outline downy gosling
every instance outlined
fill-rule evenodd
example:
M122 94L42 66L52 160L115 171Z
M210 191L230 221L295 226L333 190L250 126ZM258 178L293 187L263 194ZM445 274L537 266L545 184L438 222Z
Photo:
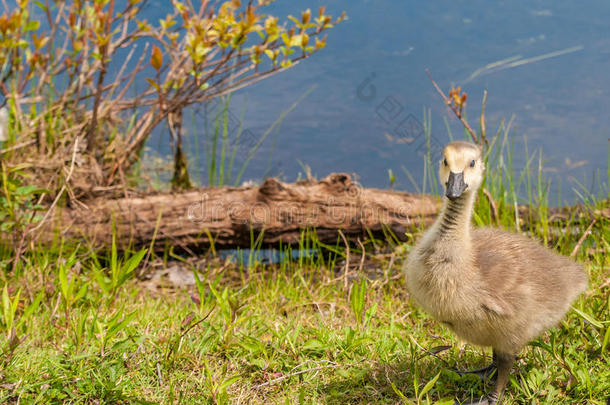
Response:
M405 264L407 284L411 297L424 309L466 341L479 346L493 347L493 363L484 369L471 371L487 377L497 369L495 386L487 396L471 404L499 404L507 383L511 368L519 351L529 342L559 322L575 299L587 288L587 277L580 265L523 236L498 229L471 227L471 218L475 199L484 177L484 166L481 149L475 144L459 141L448 144L443 151L443 159L440 164L439 177L446 190L442 209L436 221L413 248Z

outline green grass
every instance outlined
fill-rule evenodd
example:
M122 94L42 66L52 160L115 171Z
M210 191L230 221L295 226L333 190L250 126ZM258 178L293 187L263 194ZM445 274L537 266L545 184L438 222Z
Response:
M339 403L428 403L479 394L490 388L471 377L460 377L450 369L482 366L484 350L458 342L452 334L411 303L400 270L405 247L399 247L384 254L367 254L365 265L360 270L360 252L352 248L352 266L345 289L343 274L343 252L336 246L329 246L325 254L265 267L255 262L250 269L211 258L198 264L181 264L197 271L198 286L187 288L165 288L152 293L136 278L109 290L98 278L101 264L78 250L30 253L15 274L4 273L5 289L2 306L3 345L0 366L0 403L43 403ZM575 308L560 325L531 344L523 353L513 372L505 404L538 403L580 403L603 404L610 393L610 349L608 221L604 219L589 238L588 249L606 244L603 252L578 254L578 260L585 264L591 279L591 289L574 304ZM131 261L110 256L108 267L118 267ZM311 236L310 247L320 250L324 248ZM564 241L569 251L575 240ZM291 248L284 248L289 259Z
M346 254L339 238L335 245L324 245L308 230L297 249L318 252L310 256L296 255L292 247L280 247L285 255L280 263L264 266L257 260L261 238L252 234L253 253L234 263L216 258L212 249L204 258L180 259L169 250L162 257L148 256L142 251L118 254L115 248L95 255L81 247L66 244L29 249L13 267L13 251L6 244L0 245L0 261L5 270L0 273L0 403L185 403L354 403L408 404L452 403L454 397L464 399L484 393L491 387L472 376L461 377L451 369L483 366L491 352L463 343L411 302L400 269L410 244L367 242L363 253L358 245L350 248L350 270L345 274ZM515 173L511 163L512 151L505 132L500 131L488 160L486 187L498 208L498 218L494 218L489 200L481 193L476 208L475 225L495 224L524 233L569 256L595 216L591 232L579 247L574 258L585 266L591 286L577 301L563 322L526 347L515 366L503 404L605 404L610 394L610 258L610 220L602 213L608 202L583 195L584 209L557 217L548 206L548 196L536 153L523 173ZM194 284L187 287L166 286L150 291L142 278L157 266L177 264L194 273ZM535 207L516 221L515 208L523 202ZM431 161L426 181L432 189L435 183ZM422 229L411 234L416 239Z

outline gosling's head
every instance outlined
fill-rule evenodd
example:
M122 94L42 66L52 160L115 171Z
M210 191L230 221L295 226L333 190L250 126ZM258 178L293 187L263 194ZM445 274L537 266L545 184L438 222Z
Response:
M443 149L443 158L440 163L439 177L445 188L445 194L449 199L454 200L466 193L475 193L483 181L484 167L481 148L475 144L463 141L457 141L449 144Z

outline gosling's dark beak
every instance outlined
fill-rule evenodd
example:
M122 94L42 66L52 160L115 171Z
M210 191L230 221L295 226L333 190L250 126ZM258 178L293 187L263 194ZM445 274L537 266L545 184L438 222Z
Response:
M448 180L446 184L446 195L449 199L454 200L461 196L468 186L464 182L463 176L463 172L457 173L450 172Z

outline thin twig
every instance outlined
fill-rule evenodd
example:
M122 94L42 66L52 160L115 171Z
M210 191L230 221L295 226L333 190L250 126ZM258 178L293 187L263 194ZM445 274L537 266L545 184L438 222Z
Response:
M449 368L450 365L449 364L446 360L439 356L437 355L439 354L430 351L422 346L411 336L409 336L410 340L417 346L427 354L435 357L441 361Z
M28 229L31 225L32 224L27 224L22 234L16 250L12 265L12 274L16 274L17 264L20 260L23 249L23 247L27 233L28 233Z
M366 251L364 246L360 240L360 238L357 238L357 241L362 250L362 253L358 271L360 272L362 271L365 259Z
M594 218L593 220L581 237L574 248L570 255L570 258L573 258L577 253L583 243L593 227L597 220L597 218Z
M258 389L270 385L275 384L281 381L292 377L310 372L318 371L323 369L339 367L339 364L333 364L322 366L315 367L288 374L282 376L266 382L255 386L254 389Z
M487 198L491 207L493 219L495 220L497 226L499 226L500 225L497 205L492 196L490 192L485 188L483 188L483 192Z
M484 90L481 111L480 120L481 140L481 144L485 143L485 145L488 149L489 145L489 144L488 140L486 136L486 130L485 113L487 98L487 90Z
M373 282L373 286L374 284L379 282L379 287L382 287L386 285L390 282L390 280L395 278L395 276L391 278L389 277L389 273L392 269L394 265L395 257L395 253L392 253L390 256L389 262L387 266L384 270L383 273L384 273L383 280L378 279ZM399 277L402 276L402 272L398 272L397 276Z
M191 325L182 332L180 338L184 338L191 330L206 320L207 320L215 308L215 306L213 306L208 313L196 322L191 324Z
M431 81L437 91L441 96L446 104L452 111L461 122L470 135L474 143L479 143L477 137L475 133L468 123L459 112L459 111L456 107L452 105L448 97L444 93L433 79L428 69L425 69L426 72L430 81Z
M189 325L180 335L178 339L179 341L183 339L190 331L203 322L208 319L208 318L211 314L215 308L215 306L213 306L207 314L197 321ZM169 345L169 349L166 355L166 360L168 360L173 352L173 347L170 341Z
M19 149L29 146L36 143L38 141L34 139L34 140L27 141L10 147L5 149L0 150L0 154L2 154Z
M156 364L156 368L159 384L161 386L163 386L163 380L159 362L158 360Z
M346 260L343 278L344 282L344 287L347 288L347 275L349 270L350 258L350 248L346 238L340 228L338 231L346 247Z
M161 220L163 212L163 208L159 212L156 223L151 240L148 251L145 257L144 262L144 263L139 271L140 274L144 274L148 266L150 257L152 253L156 239L158 230L159 230Z

